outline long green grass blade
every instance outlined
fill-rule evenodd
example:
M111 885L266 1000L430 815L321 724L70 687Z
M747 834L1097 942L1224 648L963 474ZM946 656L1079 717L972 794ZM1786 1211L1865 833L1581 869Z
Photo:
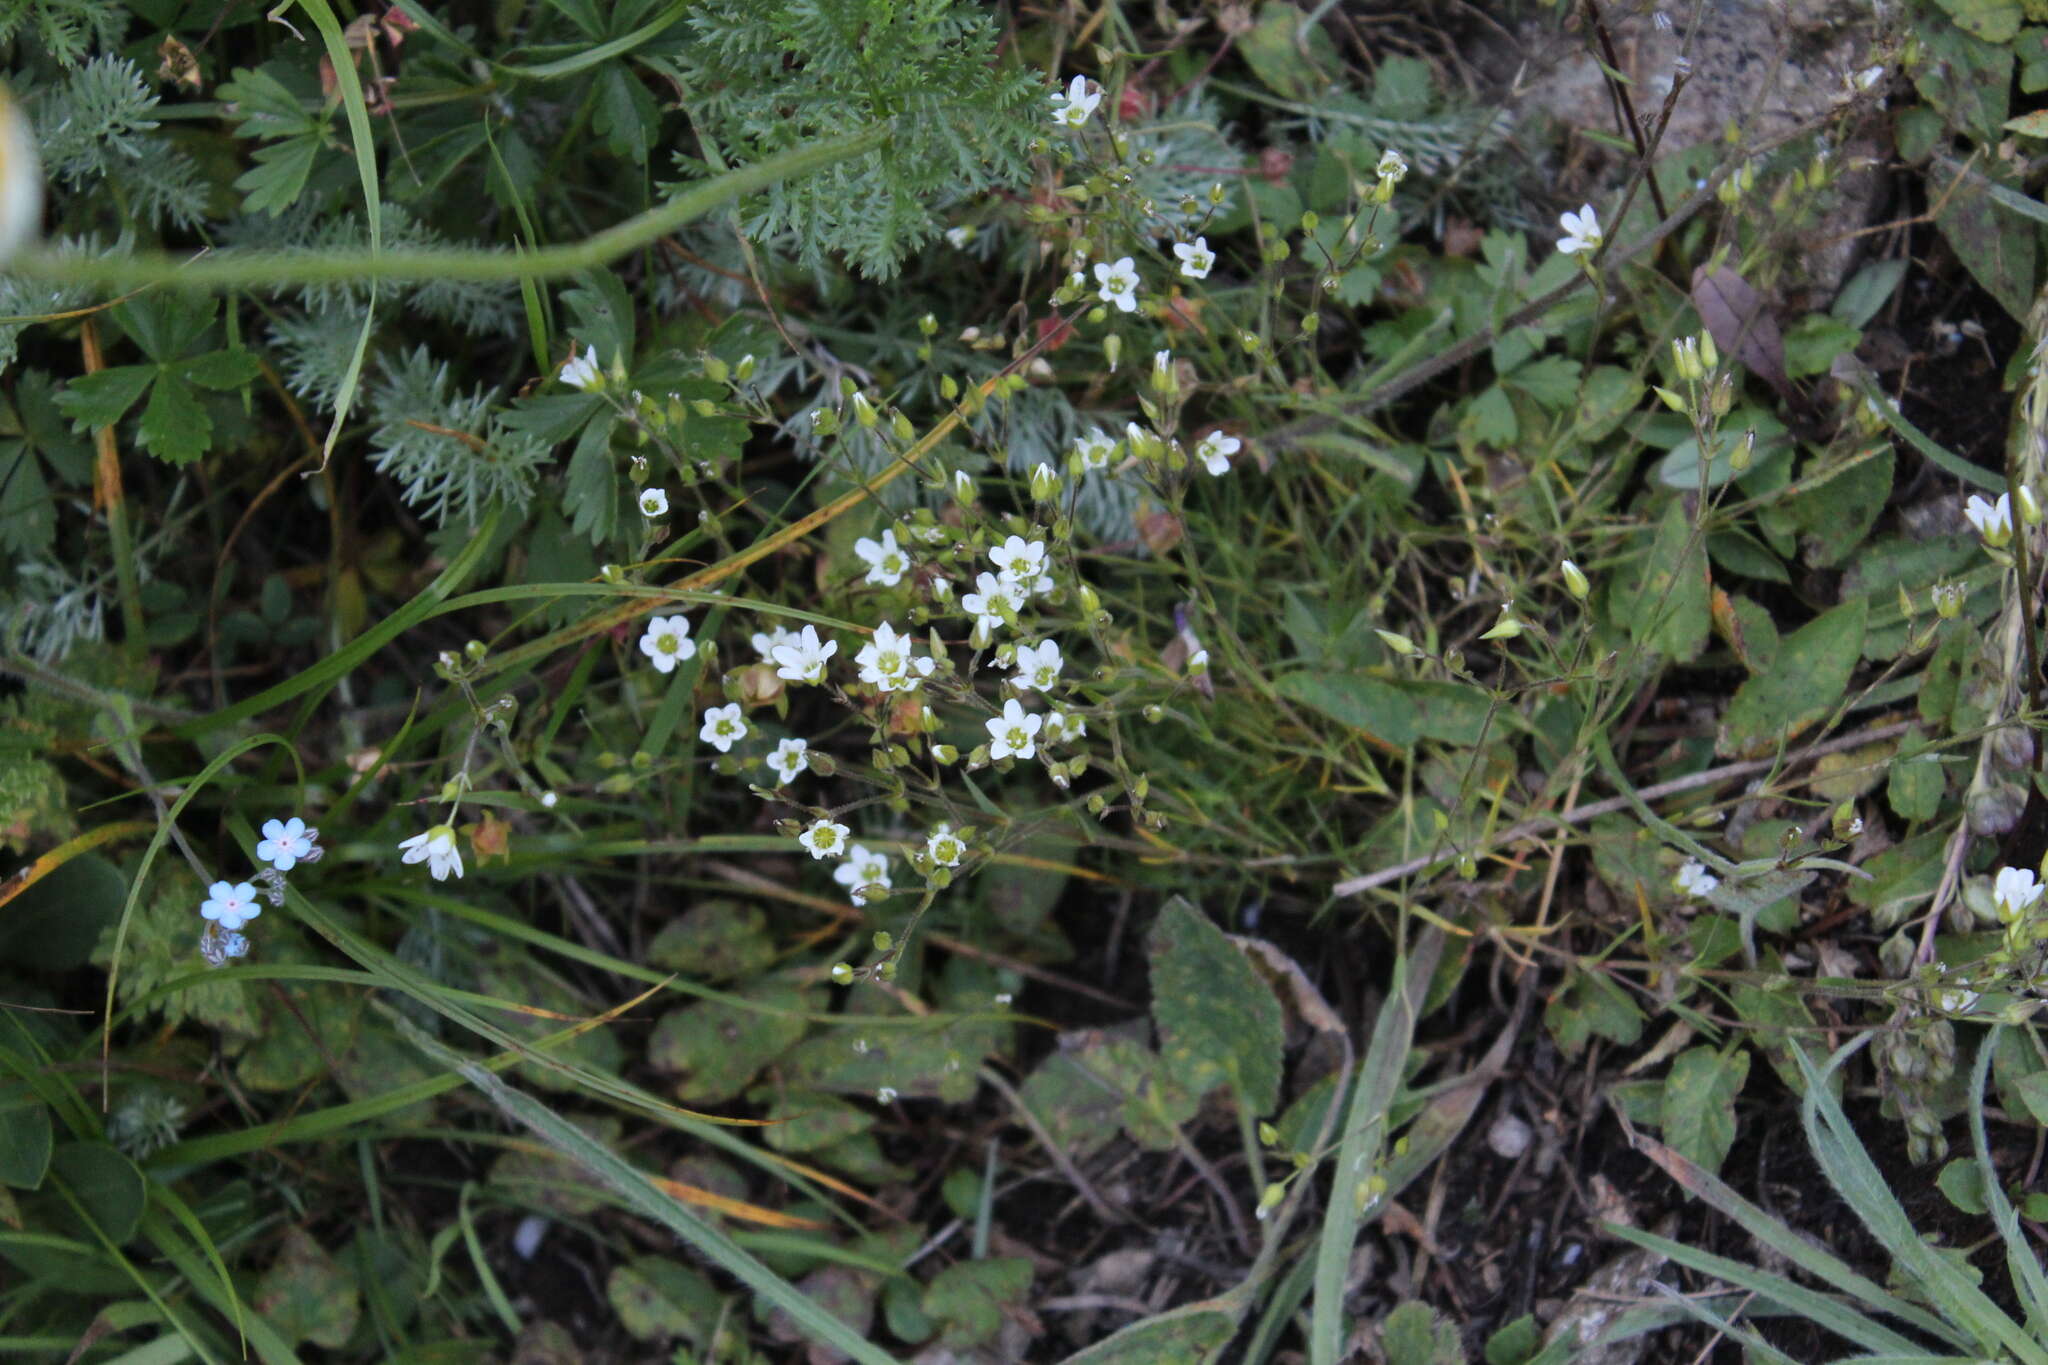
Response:
M1388 997L1379 1013L1346 1119L1317 1251L1310 1333L1310 1365L1339 1365L1345 1326L1343 1310L1344 1287L1352 1252L1367 1207L1359 1194L1377 1171L1388 1140L1389 1109L1398 1087L1426 991L1442 947L1441 931L1430 929L1419 938L1409 952L1397 958Z
M1991 1061L2005 1025L1995 1023L1980 1043L1970 1083L1970 1127L1974 1152L1981 1170L1988 1209L2004 1243L2010 1276L2026 1310L2028 1331L2035 1340L2048 1340L2048 1276L2044 1276L2039 1258L2020 1226L2018 1215L2000 1183L1998 1173L1990 1157L1983 1113L1983 1103Z
M487 1068L456 1053L400 1019L400 1025L411 1041L439 1064L458 1071L506 1115L527 1127L546 1143L612 1189L633 1211L673 1231L700 1253L774 1305L785 1310L810 1339L835 1347L863 1365L897 1365L896 1361L737 1245L731 1238L649 1184L644 1175L600 1143L538 1101L500 1080Z

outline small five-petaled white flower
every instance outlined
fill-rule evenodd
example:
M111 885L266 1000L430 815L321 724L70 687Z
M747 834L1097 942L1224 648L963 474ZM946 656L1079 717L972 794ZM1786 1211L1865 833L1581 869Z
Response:
M2004 867L1999 869L1994 879L1993 900L2000 923L2010 926L2022 921L2043 895L2044 887L2038 883L2033 872L2022 868Z
M864 581L872 585L895 586L910 567L909 559L899 546L892 529L885 529L879 541L867 538L857 539L854 553L870 567Z
M1180 273L1185 277L1198 280L1207 278L1215 263L1214 253L1208 248L1205 236L1199 236L1191 243L1175 243L1173 247L1174 254L1180 261Z
M785 680L812 684L823 683L828 659L838 651L838 641L821 641L815 626L806 624L799 633L790 633L787 639L772 646L772 660L777 663L777 677Z
M1074 450L1084 471L1107 469L1116 448L1116 441L1098 428L1091 427L1087 434L1077 439Z
M453 828L444 822L401 842L398 847L404 851L402 862L409 865L427 860L431 874L436 881L444 880L451 874L459 879L463 874L463 864Z
M1590 204L1585 204L1578 213L1567 211L1560 216L1560 222L1566 233L1557 243L1558 251L1567 254L1576 254L1593 250L1601 244L1602 235L1595 211Z
M797 836L798 842L815 859L837 858L844 857L847 849L848 827L825 818L821 818L814 821Z
M845 860L833 873L833 881L848 888L853 905L865 905L870 888L891 889L892 885L889 869L890 860L887 855L854 842L848 849Z
M1098 295L1102 301L1112 304L1123 312L1134 312L1137 307L1136 292L1141 283L1132 258L1127 256L1112 263L1096 263L1093 272L1099 286Z
M255 856L259 861L267 862L279 872L289 872L299 861L314 862L319 856L315 848L318 831L305 825L301 818L293 817L285 821L267 820L262 827L263 839L256 845Z
M233 883L218 880L210 886L208 897L202 904L201 913L204 918L214 921L224 930L239 930L250 920L260 916L262 910L255 887L249 882Z
M1197 443L1194 454L1211 476L1221 476L1231 469L1230 457L1242 449L1242 440L1219 430L1208 431Z
M775 751L766 756L764 762L776 776L778 786L785 785L809 768L807 740L799 738L787 738L780 740Z
M1050 592L1054 585L1050 576L1045 573L1046 547L1043 541L1025 541L1021 536L1009 535L1003 544L989 550L989 557L1004 582L1021 586L1028 592L1043 595Z
M976 580L977 591L961 595L961 609L975 618L975 630L992 638L994 631L1005 624L1001 606L1006 603L1013 614L1025 605L1028 590L1022 585L986 572L980 572Z
M643 491L638 498L638 506L643 515L650 519L658 518L666 515L669 509L669 502L664 489L651 488Z
M1035 740L1044 722L1039 714L1025 712L1016 698L1012 698L1006 701L1003 714L984 722L990 737L990 758L998 760L1013 756L1025 759L1031 759L1036 751Z
M1999 548L2009 542L2013 530L2010 494L2001 492L1995 503L1989 502L1980 495L1972 494L1963 509L1966 517L1988 546Z
M1020 690L1035 690L1048 691L1056 685L1063 665L1060 649L1056 641L1049 639L1034 645L1020 645L1015 652L1016 674L1010 680L1010 685Z
M558 377L565 383L582 391L601 386L603 375L597 352L593 346L587 351L579 354L572 349L571 359L563 365Z
M679 662L694 657L698 647L689 637L690 623L684 615L651 618L639 644L640 651L650 659L657 671L665 675L673 671Z
M1090 83L1085 76L1075 75L1064 92L1055 91L1051 96L1055 124L1076 128L1085 125L1103 98L1100 90L1090 90Z
M709 708L705 711L699 739L713 746L721 753L728 753L733 745L751 732L741 715L741 703L733 702L723 706Z
M937 865L950 868L959 866L965 854L966 846L961 836L953 832L949 824L941 823L932 830L927 839L926 851L930 859Z
M773 625L765 632L756 632L750 638L750 642L761 660L767 662L774 662L773 650L780 645L797 643L801 638L797 632L779 625Z
M1061 743L1084 737L1088 731L1083 718L1055 710L1046 716L1041 736L1047 744Z
M1705 897L1714 891L1719 885L1719 878L1709 872L1699 860L1688 860L1679 867L1672 885L1683 895Z
M859 668L859 681L873 685L881 692L915 691L923 679L933 672L935 665L933 658L916 656L913 652L914 637L897 632L891 623L884 622L876 627L873 639L856 654L855 661Z

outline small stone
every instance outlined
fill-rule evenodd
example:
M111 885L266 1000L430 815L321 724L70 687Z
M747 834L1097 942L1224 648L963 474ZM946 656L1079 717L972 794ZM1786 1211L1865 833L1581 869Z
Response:
M1512 1115L1503 1115L1494 1121L1487 1131L1487 1144L1495 1155L1507 1160L1517 1160L1527 1152L1533 1140L1532 1130L1525 1121Z

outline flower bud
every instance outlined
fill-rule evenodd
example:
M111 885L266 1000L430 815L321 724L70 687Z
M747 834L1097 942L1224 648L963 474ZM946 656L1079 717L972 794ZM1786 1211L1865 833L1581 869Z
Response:
M1503 605L1498 619L1495 625L1479 637L1483 640L1508 639L1518 637L1524 630L1523 622L1513 616L1513 606L1511 601Z
M2025 482L2017 485L2014 491L2016 507L2023 522L2030 526L2039 526L2043 520L2043 510L2029 486Z
M876 426L879 419L878 411L864 393L857 390L850 397L856 419L862 427L872 428Z
M1585 574L1569 559L1565 559L1560 562L1560 568L1568 590L1573 597L1583 601L1589 596L1590 584Z
M1962 584L1950 582L1938 582L1930 590L1930 597L1937 616L1943 619L1954 619L1959 616L1966 599L1966 592Z
M1422 652L1412 640L1401 634L1376 628L1374 633L1391 649L1404 657L1416 657Z
M1108 365L1109 372L1115 373L1119 365L1122 346L1122 338L1118 335L1113 333L1104 339L1103 345L1104 355Z
M972 507L978 499L978 488L974 479L963 470L955 469L953 477L953 493L956 501L964 507Z
M1030 488L1033 499L1039 502L1049 502L1057 498L1060 488L1060 479L1050 464L1041 462L1032 471L1030 477Z
M839 429L839 420L837 414L831 408L819 407L812 410L811 419L814 435L823 438L835 435Z
M1164 397L1171 398L1179 395L1180 389L1171 350L1160 350L1155 353L1150 382L1153 390Z
M1674 411L1684 415L1690 415L1689 404L1685 398L1671 390L1661 386L1653 386L1653 390L1664 403Z
M706 378L715 383L724 384L728 382L731 371L726 362L716 355L707 355L703 362L703 370Z
M1756 432L1752 429L1746 432L1741 442L1730 453L1730 467L1737 474L1745 472L1752 466L1756 442Z
M757 359L751 352L741 358L734 368L734 377L741 382L745 382L751 379L757 371L758 365Z
M842 985L851 984L854 978L854 973L850 965L842 962L834 965L831 970L831 979L836 983Z

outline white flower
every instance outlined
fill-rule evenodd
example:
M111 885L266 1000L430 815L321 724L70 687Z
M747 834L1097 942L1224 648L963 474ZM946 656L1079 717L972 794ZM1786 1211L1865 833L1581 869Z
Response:
M926 847L929 858L937 865L950 868L959 866L966 850L964 840L952 831L949 824L941 823L932 830L928 837Z
M542 793L539 798L540 805L546 809L553 809L558 803L559 797L557 792L550 790Z
M663 674L671 673L679 662L694 657L698 646L687 636L691 625L684 615L650 618L645 634L639 640L639 648L652 662L657 671Z
M700 740L713 746L721 753L729 752L733 744L747 736L751 732L741 715L741 703L734 702L706 710L699 736Z
M1084 737L1087 732L1085 720L1077 716L1071 716L1064 712L1054 711L1046 716L1041 737L1049 744L1062 743Z
M765 758L764 762L776 776L778 786L785 785L808 769L807 741L800 738L785 738L779 742L776 750Z
M1687 860L1678 870L1673 881L1673 887L1683 895L1705 897L1718 887L1719 879L1708 871L1699 860Z
M957 249L964 249L971 241L974 235L973 230L965 226L956 226L946 230L944 235L949 244Z
M263 912L255 888L250 882L234 883L218 880L210 886L208 898L202 903L201 913L204 918L217 922L223 930L238 930Z
M880 541L865 538L857 539L854 549L858 557L870 566L864 581L872 585L895 586L910 567L910 561L898 545L893 530L884 529Z
M0 87L0 262L4 262L39 234L42 218L42 177L34 134L23 108L6 89Z
M1107 470L1116 447L1116 441L1098 428L1091 427L1088 433L1076 441L1074 452L1084 470Z
M1971 1011L1980 998L1979 992L1962 987L1938 988L1933 994L1933 1003L1938 1010L1950 1014L1965 1014Z
M1407 175L1409 168L1404 156L1397 150L1389 148L1384 150L1376 168L1376 174L1379 179L1392 181L1398 184Z
M867 888L876 887L886 890L892 886L889 870L890 860L887 855L855 843L847 850L846 859L833 873L833 881L848 888L853 905L864 905L867 899Z
M301 818L293 817L286 821L267 820L262 827L263 838L256 847L255 856L259 861L267 862L279 872L289 872L299 861L317 861L314 843L319 831L307 827Z
M652 519L666 515L669 509L669 505L666 493L661 489L646 489L639 495L638 506L645 517Z
M1173 253L1180 261L1180 273L1185 277L1198 280L1207 278L1215 263L1215 257L1207 245L1205 236L1198 236L1193 243L1174 243Z
M601 386L603 377L600 361L594 345L586 353L578 354L572 349L572 358L561 368L558 377L563 382L581 391Z
M754 633L749 640L762 662L774 662L774 650L777 646L798 643L802 638L796 631L774 624L768 631Z
M1194 452L1195 458L1202 462L1210 476L1220 476L1228 472L1231 467L1229 458L1243 448L1241 440L1220 430L1212 430L1204 435L1197 444Z
M961 595L961 609L975 617L975 629L991 634L1005 623L1000 604L1006 602L1013 613L1021 609L1027 599L1027 590L1022 586L983 571L976 576L977 591Z
M1595 211L1590 204L1585 204L1578 213L1567 211L1560 216L1560 222L1567 234L1557 242L1558 251L1567 254L1576 254L1594 249L1602 242L1602 235Z
M1036 645L1018 646L1015 655L1016 675L1010 679L1011 685L1020 690L1037 690L1048 691L1056 685L1063 666L1063 660L1056 641L1048 639Z
M775 644L771 650L773 661L778 664L777 677L785 680L814 684L823 682L828 661L838 650L838 641L821 641L815 626L806 624L799 633L791 632L783 642Z
M931 675L935 665L931 657L919 657L912 654L913 637L898 633L890 623L884 622L876 627L872 641L861 649L855 657L860 681L874 685L881 691L915 691L924 677Z
M1980 534L1986 545L1996 548L2004 545L2010 540L2012 531L2011 503L2009 494L2001 492L1995 504L1987 501L1980 495L1972 494L1964 507L1965 516Z
M1113 263L1096 263L1092 270L1099 285L1098 294L1102 301L1113 304L1121 311L1128 313L1137 310L1136 292L1140 285L1140 280L1131 257L1126 256Z
M825 818L814 821L797 836L799 844L806 849L814 859L839 858L845 856L848 827Z
M990 757L997 760L1013 756L1029 760L1035 753L1035 739L1044 721L1040 715L1025 712L1017 700L1011 697L1005 704L1003 714L984 722L991 739Z
M1046 548L1043 541L1026 541L1020 536L1010 535L1003 544L990 550L989 556L1004 582L1020 585L1029 591L1042 595L1051 591L1054 585L1050 577L1045 572Z
M463 865L452 826L441 824L399 843L399 848L405 851L402 861L407 865L427 860L432 877L438 881L446 879L451 873L459 879L463 874Z
M2022 868L2004 867L1998 870L1994 879L1993 900L2000 922L2009 926L2019 923L2042 897L2044 889L2031 871Z
M1103 98L1100 90L1090 91L1087 77L1075 75L1064 92L1054 92L1051 96L1054 122L1063 126L1077 128L1085 125Z
M893 1103L898 1099L898 1092L895 1088L888 1086L883 1086L878 1088L876 1097L878 1102L885 1105Z

